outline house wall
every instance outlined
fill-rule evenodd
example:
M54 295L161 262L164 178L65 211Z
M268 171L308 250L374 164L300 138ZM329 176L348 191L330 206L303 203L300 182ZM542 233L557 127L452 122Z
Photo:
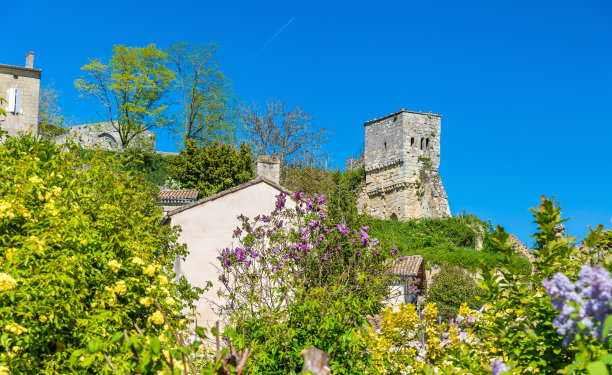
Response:
M17 88L21 89L21 104L17 114L8 112L8 102L2 103L2 107L7 113L6 118L0 120L0 129L7 131L9 136L14 136L21 132L36 135L38 127L39 94L40 86L40 71L21 70L16 68L0 67L0 97L9 101L9 88Z
M219 317L213 309L214 303L219 304L222 300L216 295L222 285L218 280L220 264L217 257L222 249L229 247L235 247L239 244L232 238L233 232L239 225L238 216L242 214L250 218L263 214L270 214L275 208L276 196L281 192L265 182L261 182L175 214L171 218L170 225L180 225L182 229L179 242L187 244L189 254L185 261L177 260L175 264L175 270L178 277L185 276L191 285L204 288L209 280L213 284L213 288L204 293L196 304L196 311L199 326L211 327ZM295 207L295 203L288 198L286 204L290 207Z

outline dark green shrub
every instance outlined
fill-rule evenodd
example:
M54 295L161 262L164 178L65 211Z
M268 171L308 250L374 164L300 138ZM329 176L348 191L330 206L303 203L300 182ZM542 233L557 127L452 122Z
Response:
M443 319L449 319L457 315L458 309L462 303L467 303L470 308L477 309L481 307L482 303L477 300L477 297L483 295L484 291L477 285L474 279L461 268L453 266L448 266L443 268L440 272L433 277L431 285L428 291L427 298L428 302L435 302Z

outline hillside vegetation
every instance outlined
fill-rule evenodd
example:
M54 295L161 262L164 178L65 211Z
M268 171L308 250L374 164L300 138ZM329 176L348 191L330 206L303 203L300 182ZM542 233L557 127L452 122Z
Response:
M379 239L385 249L395 245L401 255L422 255L428 265L449 265L462 267L471 272L476 272L481 261L493 267L500 266L503 257L497 253L491 238L494 234L494 230L486 223L472 215L460 217L453 217L440 219L426 218L410 220L405 222L370 218L362 218L363 225L371 227L370 233ZM528 259L516 254L512 259L512 267L517 274L528 274L532 271ZM470 225L475 226L479 225L484 228L483 245L483 250L476 250L477 233Z

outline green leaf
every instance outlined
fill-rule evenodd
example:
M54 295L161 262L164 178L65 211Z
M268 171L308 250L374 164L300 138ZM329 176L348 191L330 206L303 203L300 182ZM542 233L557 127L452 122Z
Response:
M602 334L601 339L603 341L605 341L607 337L610 333L610 331L612 328L612 315L609 315L605 320L603 326Z
M155 355L159 355L161 351L161 344L158 338L157 337L154 337L150 338L150 346L151 350Z
M604 363L600 361L595 361L597 362L592 362L587 365L587 369L589 374L592 375L608 375L607 367Z
M197 326L196 329L196 333L198 336L199 337L203 339L206 339L206 333L203 327L199 326ZM212 327L211 330L211 331L215 337L216 335L216 327Z
M121 332L116 332L112 337L110 343L113 344L119 341L123 338L123 333Z

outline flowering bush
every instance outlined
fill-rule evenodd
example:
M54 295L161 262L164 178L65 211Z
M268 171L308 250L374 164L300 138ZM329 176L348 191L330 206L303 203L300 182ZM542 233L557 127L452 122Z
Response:
M9 138L0 148L0 282L0 365L14 373L65 373L95 370L104 360L102 353L70 360L73 353L86 347L91 341L108 340L117 332L134 332L136 325L153 333L162 331L165 324L160 317L160 310L176 319L179 312L193 297L193 290L184 283L173 283L172 267L175 256L185 256L185 249L177 244L175 230L159 226L161 213L156 203L157 189L137 176L124 172L116 160L92 151L86 160L82 159L79 150L62 150L50 142L24 137L19 139ZM122 371L127 370L129 353L111 348L105 353ZM170 324L179 327L185 323L173 318Z
M505 370L505 355L496 349L492 340L481 339L478 334L482 326L489 323L484 320L482 311L472 310L465 303L460 307L458 315L448 323L438 324L438 310L435 304L430 302L426 306L421 317L414 304L400 304L397 309L390 307L384 310L381 315L380 327L369 327L366 335L361 338L372 361L371 366L362 366L362 371L367 374L416 374L433 372L438 373L459 373L488 374L492 372L498 374Z
M375 238L370 238L367 227L351 228L344 222L338 223L328 219L323 206L326 200L324 196L306 197L298 192L292 199L282 194L277 197L276 208L270 215L261 215L252 220L242 217L242 225L233 233L239 246L222 250L219 259L222 265L220 278L224 286L223 294L227 302L223 307L239 334L242 345L254 345L259 348L255 353L257 372L272 373L286 373L297 369L299 362L299 352L311 344L331 354L334 373L343 373L356 364L353 359L359 341L354 331L361 328L365 322L365 315L378 313L388 293L388 276L384 262L390 255L390 249L383 249Z
M552 304L561 313L554 319L553 324L560 335L564 335L564 344L567 345L575 338L576 334L590 335L603 340L607 337L602 337L603 323L608 316L612 315L612 280L608 271L601 266L591 267L587 265L583 265L576 282L571 282L567 276L561 273L555 274L551 280L545 279L542 283L546 291L550 295Z
M594 319L601 319L607 312L598 310L600 315L590 315L597 309L606 307L607 289L606 273L600 268L584 268L580 271L582 265L590 262L588 247L598 244L598 231L593 231L585 240L587 246L580 248L575 245L576 239L569 236L562 237L555 234L555 228L567 219L561 219L561 208L553 201L542 196L542 205L532 210L539 228L534 237L537 244L534 250L534 273L527 279L509 271L510 258L514 253L508 234L499 226L493 241L505 258L505 266L499 270L483 265L481 286L488 291L484 299L492 307L483 314L492 323L483 327L483 334L496 339L496 346L507 354L513 373L554 373L560 371L566 373L586 373L588 362L602 354L602 345L590 335L601 326ZM601 299L594 295L602 291ZM579 337L578 341L569 342L575 337ZM560 298L569 298L564 304ZM609 268L609 258L604 265ZM550 292L550 296L546 293L545 288ZM579 279L573 284L572 279Z

